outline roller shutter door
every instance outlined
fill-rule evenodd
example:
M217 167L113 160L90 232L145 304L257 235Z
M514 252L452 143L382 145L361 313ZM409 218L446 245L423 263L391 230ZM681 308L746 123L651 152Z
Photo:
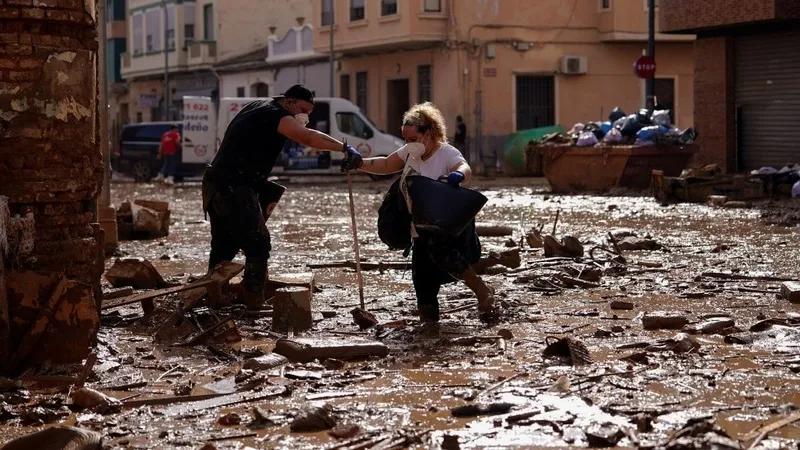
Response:
M738 37L735 42L735 92L736 96L739 164L739 169L748 170L766 166L781 167L788 162L800 162L800 30Z

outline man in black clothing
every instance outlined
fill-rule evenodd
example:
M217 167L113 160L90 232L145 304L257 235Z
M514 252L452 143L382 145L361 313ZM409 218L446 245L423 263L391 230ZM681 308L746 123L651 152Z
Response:
M466 126L461 115L456 116L456 130L454 138L454 146L458 149L464 154L466 147L466 135L467 133Z
M265 303L264 292L268 273L267 265L271 244L265 220L283 190L268 180L274 164L288 139L318 150L345 152L342 172L359 168L362 163L361 155L352 147L318 131L306 128L314 104L313 93L302 85L295 85L286 91L284 95L265 100L258 100L248 103L233 119L227 129L215 158L205 172L203 180L203 205L211 224L211 252L209 258L209 271L221 262L232 260L241 249L246 259L243 283L246 304L249 309L258 309Z

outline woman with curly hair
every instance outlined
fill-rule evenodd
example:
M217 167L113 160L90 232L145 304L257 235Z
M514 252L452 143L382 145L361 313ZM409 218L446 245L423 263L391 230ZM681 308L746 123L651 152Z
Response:
M473 220L465 230L456 236L434 231L417 229L411 224L411 235L413 239L412 278L416 293L420 318L423 322L434 323L439 321L438 293L443 284L461 280L474 292L478 299L478 308L481 313L488 313L492 308L494 291L477 275L471 265L480 259L480 245ZM411 175L419 175L435 180L446 179L447 183L456 186L468 183L472 175L471 168L458 149L447 142L445 121L441 112L430 101L414 106L404 114L401 134L407 144L387 157L365 158L361 171L381 175L402 172L400 189L410 207L410 201L406 187L405 178Z

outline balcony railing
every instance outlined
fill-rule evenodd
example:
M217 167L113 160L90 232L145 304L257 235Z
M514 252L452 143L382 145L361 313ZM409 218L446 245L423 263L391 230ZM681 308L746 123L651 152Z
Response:
M211 64L215 63L217 54L215 41L199 41L188 44L188 65L198 65Z

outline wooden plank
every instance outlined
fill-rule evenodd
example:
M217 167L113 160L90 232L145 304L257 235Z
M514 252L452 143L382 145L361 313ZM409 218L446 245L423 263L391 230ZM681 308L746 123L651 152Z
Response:
M225 394L218 394L207 394L183 396L174 396L155 398L136 400L130 400L122 402L123 407L130 408L134 408L142 406L161 406L179 403L197 402L204 400L212 399L216 397L221 397Z
M230 281L235 276L244 270L244 264L233 262L223 262L198 280L198 282L215 281L222 285ZM182 296L184 304L184 308L190 308L207 294L207 289L196 289L185 292Z
M112 289L103 293L102 300L106 301L115 299L129 296L134 294L134 289L130 286Z
M10 347L10 327L11 327L7 297L7 291L5 269L5 261L7 257L8 247L7 236L10 219L10 212L8 206L8 197L0 196L0 367L5 367L7 361L9 357Z
M285 387L279 386L271 389L256 393L248 392L239 393L220 396L187 404L176 405L158 411L161 415L168 416L172 416L214 408L224 407L249 402L262 400L282 395L285 391Z
M50 296L45 303L41 306L37 317L17 348L15 352L10 358L8 364L5 366L4 373L8 374L12 374L21 362L34 348L42 335L46 330L48 324L52 318L56 309L68 286L68 282L64 276L60 275L57 283Z
M207 289L211 289L216 282L208 280L206 281L200 281L185 285L144 292L127 296L112 302L103 302L101 309L103 311L114 309L136 303L150 301L158 297L200 288Z

